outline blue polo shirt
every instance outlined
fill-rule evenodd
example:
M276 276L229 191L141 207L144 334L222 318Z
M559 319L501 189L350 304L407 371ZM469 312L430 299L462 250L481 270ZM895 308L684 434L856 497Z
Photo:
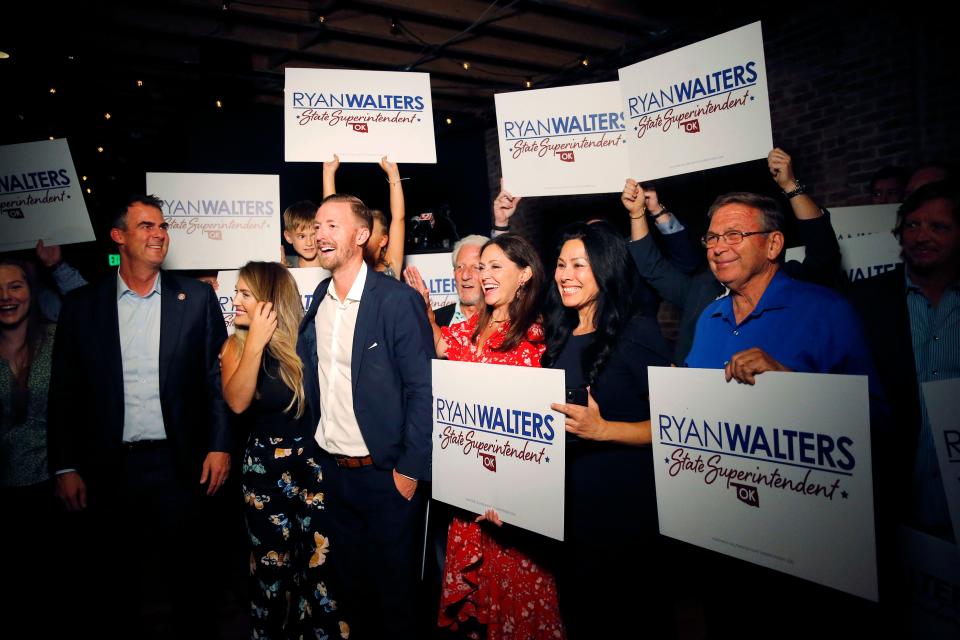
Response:
M781 364L796 372L870 375L871 391L876 383L872 361L855 311L839 294L827 288L793 279L779 269L752 312L738 325L733 312L733 296L728 293L712 302L703 312L697 322L693 345L685 361L686 366L700 368L723 368L733 354L754 347L760 348Z

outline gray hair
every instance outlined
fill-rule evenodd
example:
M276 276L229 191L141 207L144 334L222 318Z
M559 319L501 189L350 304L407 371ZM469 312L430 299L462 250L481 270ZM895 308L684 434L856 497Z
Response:
M457 258L461 249L465 246L476 246L481 249L490 240L487 237L476 234L471 234L462 238L454 244L451 254L451 260L454 267L456 269L457 262Z
M776 200L766 196L749 192L731 192L717 197L708 210L707 217L709 221L716 211L723 206L729 204L740 204L758 210L760 214L762 229L769 231L778 231L783 232L785 224L785 215Z

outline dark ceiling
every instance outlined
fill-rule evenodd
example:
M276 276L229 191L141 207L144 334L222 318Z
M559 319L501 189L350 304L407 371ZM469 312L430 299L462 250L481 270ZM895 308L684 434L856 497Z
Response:
M217 0L169 0L134 2L76 0L72 2L12 2L0 20L0 50L10 55L0 61L3 98L0 102L0 144L67 137L79 173L90 175L88 209L103 208L98 196L142 185L144 171L200 171L284 174L284 199L311 196L316 168L282 163L282 98L286 66L430 72L440 166L419 170L421 194L413 194L422 202L461 197L483 215L479 201L487 201L483 131L494 125L494 93L615 79L618 68L758 19L749 9L708 8L691 11L685 5L641 4L619 0L372 0L349 2L334 0L227 1ZM430 193L433 184L450 185L466 172L476 183L469 194Z
M105 113L122 117L127 128L139 137L161 135L173 119L186 117L196 110L229 109L248 104L281 105L285 67L307 67L429 71L436 115L459 123L492 122L492 95L499 92L615 78L617 67L744 23L743 17L728 12L641 9L639 3L616 0L460 0L276 1L169 0L149 3L82 0L63 4L20 3L19 16L7 16L0 28L0 49L12 56L0 62L0 74L5 86L3 141L72 135L104 125Z

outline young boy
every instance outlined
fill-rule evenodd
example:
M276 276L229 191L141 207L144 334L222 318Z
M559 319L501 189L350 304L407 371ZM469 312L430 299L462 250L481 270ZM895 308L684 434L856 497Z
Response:
M305 200L294 203L283 212L284 230L283 235L285 240L293 246L296 256L286 256L288 267L319 267L319 253L315 238L315 217L318 206L310 201Z

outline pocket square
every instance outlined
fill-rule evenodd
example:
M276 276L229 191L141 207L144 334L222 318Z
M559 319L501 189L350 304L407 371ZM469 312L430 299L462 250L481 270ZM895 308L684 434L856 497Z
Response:
M369 346L368 349L369 350L370 350L378 346L378 344L379 343L375 342Z

